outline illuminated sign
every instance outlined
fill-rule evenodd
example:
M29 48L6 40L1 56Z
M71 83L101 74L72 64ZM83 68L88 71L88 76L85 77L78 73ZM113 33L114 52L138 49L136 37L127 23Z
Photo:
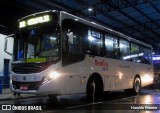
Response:
M152 59L155 61L160 61L160 55L153 55Z
M27 19L29 20L19 22L19 28L22 28L27 26L34 25L40 23L49 22L51 19L49 15L43 15L45 16L41 16L33 18Z
M153 57L153 60L160 60L160 57Z
M28 63L41 62L46 62L46 58L30 58L32 59L27 59L26 62Z

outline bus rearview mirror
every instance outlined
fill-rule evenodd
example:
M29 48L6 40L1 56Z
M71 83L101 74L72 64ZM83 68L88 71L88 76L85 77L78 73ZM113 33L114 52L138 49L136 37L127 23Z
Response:
M4 45L5 43L4 47L4 51L8 54L12 56L13 52L13 47L14 39L14 35L11 35L5 38L5 42Z
M8 50L7 49L7 46L8 40L9 39L5 38L5 42L4 51Z

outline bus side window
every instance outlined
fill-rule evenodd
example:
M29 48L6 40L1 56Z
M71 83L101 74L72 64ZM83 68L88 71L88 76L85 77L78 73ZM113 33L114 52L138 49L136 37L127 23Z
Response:
M139 54L138 56L139 52L139 45L132 42L131 43L131 58L133 62L139 62Z
M67 49L69 49L69 53L76 53L75 49L74 38L74 34L71 30L71 33L69 29L68 31L68 35L67 33L68 37L68 44L69 48Z
M96 31L88 30L88 37L89 51L88 52L93 55L97 55L100 56L101 55L102 41L101 34L100 33Z
M121 39L120 39L119 43L120 51L120 59L125 60L129 60L127 61L131 60L130 51L130 45L129 41Z
M69 52L67 53L78 54L84 54L83 38L83 35L79 33L75 32L77 31L71 31L69 28L66 33L66 31L64 31L63 38L64 42L63 43L63 48L66 49L64 50Z
M62 35L63 39L63 43L62 46L63 50L67 55L69 53L69 49L68 38L68 34L67 30L63 30L63 34Z
M150 64L151 62L151 50L145 47L141 46L140 45L140 49L139 58L140 62L143 63Z
M119 54L118 49L118 39L117 38L110 35L105 35L105 56L111 58L118 58Z

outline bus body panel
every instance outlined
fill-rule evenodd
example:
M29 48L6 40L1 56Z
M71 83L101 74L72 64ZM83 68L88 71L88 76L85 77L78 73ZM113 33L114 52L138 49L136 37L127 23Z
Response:
M69 94L82 93L86 93L86 89L88 80L91 75L95 73L98 73L101 77L103 81L104 89L104 91L112 91L124 89L128 89L133 88L133 85L134 79L137 75L140 76L141 82L141 86L143 87L152 83L153 81L153 65L147 64L139 63L117 59L109 58L93 55L89 55L89 53L85 53L85 57L84 60L64 66L62 65L64 60L60 60L58 64L53 64L47 69L46 70L39 73L27 74L17 74L12 72L12 80L18 82L32 82L43 81L44 82L44 78L48 76L51 72L55 71L60 75L56 78L49 81L41 84L37 90L25 90L15 89L13 88L13 84L11 82L11 87L12 91L16 92L27 93L35 93L39 94L43 93L48 94ZM130 39L130 37L128 37L120 33L104 27L92 23L80 18L64 12L60 12L60 26L62 26L61 24L64 19L78 19L78 21L82 23L93 27L101 30L114 33L121 37L124 36L125 39L131 40L135 41L134 39ZM148 44L144 44L145 43L137 41L135 42L142 44L146 45L144 46L150 47Z
M87 76L85 75L87 75L86 72L86 62L85 60L80 62L79 62L65 66L61 69L61 73L65 76L61 79L64 79L62 80L63 82L61 88L62 95L63 94L67 94L80 93L84 92L83 93L85 92L85 88Z
M92 57L92 54L90 58L88 55L87 60L87 72L90 72L86 74L90 75L93 74L95 72L97 72L102 76L104 85L104 91L112 90L116 90L133 88L133 82L136 75L139 75L141 80L141 84L143 88L145 86L153 83L153 74L152 69L153 71L153 65L146 64L133 62L129 61L117 60L119 59L106 58L95 56ZM92 26L99 29L104 30L104 28L103 27L80 18L73 15L69 14L65 12L61 12L61 24L64 19L74 19L72 20L78 19L79 22ZM118 32L112 31L112 30L107 28L106 31L114 32L115 34L120 35L120 37L126 38L128 40L132 40L138 43L143 44L147 46L149 46L149 45L142 42L138 41L134 39L130 39L130 37L128 37ZM105 61L108 65L107 67L103 66L94 66L96 61L95 60ZM149 78L149 80L147 82L145 78ZM146 70L150 70L151 72L147 73L149 72ZM147 77L146 76L147 74ZM149 76L151 77L148 77Z
M61 84L60 84L62 79L59 79L63 76L60 69L61 69L62 65L61 67L61 60L59 63L51 65L49 68L44 71L40 72L42 73L25 74L21 74L13 73L13 72L11 73L12 75L10 86L12 91L16 92L27 93L37 93L35 94L41 93L39 94L44 93L48 94L53 93L60 94L60 92ZM28 88L31 84L32 87L35 86L36 82L39 82L37 87L39 88L36 90L20 90L20 87L23 86L28 86ZM55 70L58 74L59 72L59 77L56 78L50 81L45 79L53 72L55 72ZM17 84L16 83L18 82L19 83L18 85L19 89L15 89L13 83Z
M90 57L89 56L87 60L88 62L88 66L87 70L88 70L90 74L87 75L89 75L92 73L97 72L100 74L103 80L104 87L104 91L111 91L115 90L128 89L133 88L133 84L134 78L138 75L140 76L141 82L142 87L146 86L150 84L152 84L153 80L152 66L150 65L138 63L135 63L127 61L120 60L107 58L99 57L94 57L96 58ZM150 80L146 80L146 76L147 74L147 78ZM150 72L146 71L149 69L150 69ZM101 63L101 65L99 64L97 63ZM105 65L106 64L108 65Z

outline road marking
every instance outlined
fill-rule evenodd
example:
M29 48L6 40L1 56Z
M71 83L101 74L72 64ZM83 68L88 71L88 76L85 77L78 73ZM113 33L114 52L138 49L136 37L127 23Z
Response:
M107 102L112 102L123 99L127 99L132 98L138 96L145 96L143 95L136 95L134 96L126 97L118 99L111 101L106 101L100 102L92 103L81 105L70 107L65 108L68 109L72 109L82 107L93 105L100 104ZM151 92L153 93L149 93L146 95L150 94L154 94L156 92Z
M87 106L99 104L102 104L104 102L97 102L95 103L91 103L82 105L70 107L65 108L67 109L70 109L82 107Z
M127 99L132 98L138 96L145 96L146 94L144 95L136 95L128 97L126 97L114 100L115 101L123 99ZM155 92L155 91L151 93L148 93L147 95L150 94L154 94ZM103 101L106 102L113 102L111 101Z

